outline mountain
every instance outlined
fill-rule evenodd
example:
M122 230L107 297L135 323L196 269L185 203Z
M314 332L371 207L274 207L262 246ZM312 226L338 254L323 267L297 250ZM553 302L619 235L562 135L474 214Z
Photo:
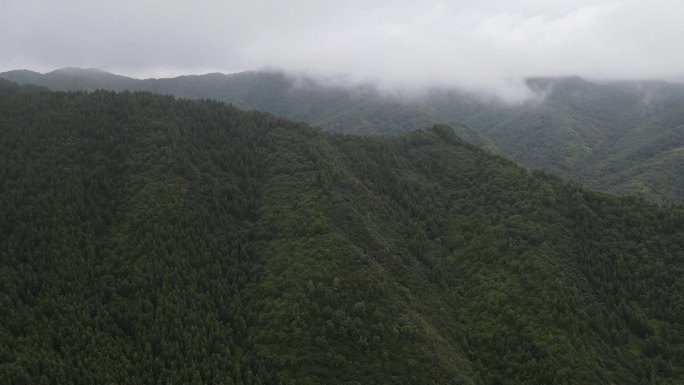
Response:
M26 71L3 72L0 77L22 84L37 84L56 90L92 90L99 89L145 91L198 99L208 98L229 102L240 108L263 110L292 119L301 120L334 132L371 134L376 133L400 133L436 123L446 123L456 127L460 136L489 150L506 156L528 167L547 170L594 188L614 193L639 196L663 203L684 203L684 85L656 82L621 82L605 84L593 83L577 77L528 79L528 86L540 97L514 104L452 90L434 90L420 97L400 97L382 93L371 87L346 87L327 84L309 78L295 77L276 72L246 72L228 75L220 74L139 80L114 75L98 70L81 70L71 68L42 75Z
M438 113L448 121L459 119L464 123L477 127L481 135L496 143L501 152L525 165L547 169L595 188L617 193L644 196L657 201L681 203L684 199L684 133L684 86L676 84L631 82L612 84L595 84L579 78L529 79L528 85L547 96L540 102L532 100L520 106L481 105L473 110L478 114L471 115L449 108L459 102L444 103Z
M401 99L380 94L373 87L355 87L327 86L307 78L295 78L279 72L245 72L227 75L218 73L202 75L181 76L176 78L139 80L110 74L101 70L68 68L51 72L44 75L24 70L0 73L0 77L19 84L33 84L47 87L53 90L89 90L104 89L118 91L146 91L194 99L212 99L229 102L240 108L266 111L292 119L305 121L332 131L352 133L390 133L405 132L417 127L429 125L438 119L416 106L411 106Z
M219 102L182 100L147 93L51 92L0 81L0 310L0 377L13 384L53 383L395 384L597 384L675 384L684 381L684 210L676 206L665 208L642 200L589 191L542 172L533 172L460 140L450 127L439 125L394 136L359 136L334 134L260 112L246 112Z
M67 67L43 74L36 72L25 70L19 70L2 73L1 78L20 84L32 84L50 88L54 90L82 90L93 91L99 89L107 89L117 91L121 91L135 89L139 80L119 75L112 74L108 72L93 68L89 69L83 69L71 67Z

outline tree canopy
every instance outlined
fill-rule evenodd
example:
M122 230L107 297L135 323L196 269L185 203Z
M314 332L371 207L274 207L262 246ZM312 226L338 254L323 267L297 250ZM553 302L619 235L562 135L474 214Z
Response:
M450 127L439 125L387 138L334 134L260 112L245 112L220 102L179 100L147 93L54 92L0 82L0 377L13 384L189 383L242 384L512 384L681 383L684 375L684 210L679 206L660 206L646 201L590 191L543 172L527 170L502 157L492 155L460 139Z

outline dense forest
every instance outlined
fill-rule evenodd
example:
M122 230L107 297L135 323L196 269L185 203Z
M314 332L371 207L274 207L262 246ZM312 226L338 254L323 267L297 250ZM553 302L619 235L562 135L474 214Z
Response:
M9 384L676 384L684 382L684 209L680 206L660 206L641 199L590 191L544 172L531 171L465 142L450 127L439 125L390 137L333 134L262 112L246 112L217 101L183 100L146 93L52 92L36 87L22 87L0 80L0 379Z
M275 72L245 72L227 75L221 74L138 80L92 69L67 68L44 74L28 71L0 72L0 77L19 83L45 86L55 90L94 90L98 89L144 91L195 99L207 98L229 102L240 108L261 110L292 119L305 121L333 132L366 134L381 133L401 133L438 123L447 123L456 128L460 136L492 152L504 155L525 166L552 172L595 189L667 203L684 204L684 85L651 81L630 81L598 84L575 77L528 79L527 85L534 96L525 101L504 103L494 98L450 89L429 91L417 96L380 92L372 86L342 86L305 77Z

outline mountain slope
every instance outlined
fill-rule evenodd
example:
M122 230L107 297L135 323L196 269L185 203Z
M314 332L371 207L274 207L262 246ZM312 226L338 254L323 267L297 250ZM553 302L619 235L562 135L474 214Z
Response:
M127 383L371 383L498 384L543 383L679 383L684 377L684 213L680 208L664 209L645 202L585 191L546 174L532 173L459 140L448 127L439 126L394 137L363 137L328 134L260 112L244 112L217 102L182 101L141 93L53 93L0 83L0 304L0 376L14 383Z
M241 108L263 110L289 118L305 121L331 131L351 133L398 133L443 121L457 128L459 135L491 151L503 154L526 166L548 170L595 188L615 193L643 196L656 201L684 203L684 183L681 152L684 141L684 86L659 82L627 82L607 84L595 84L576 77L548 79L529 79L528 86L544 97L517 104L508 104L452 90L434 91L422 97L401 98L379 93L371 87L346 87L326 85L311 79L291 77L281 73L263 72L247 72L229 75L213 74L165 79L139 80L117 76L96 70L63 69L43 75L26 71L13 71L0 74L4 78L23 84L43 85L56 90L92 90L100 88L115 90L142 90L188 98L208 98L229 102Z
M499 145L501 152L524 164L550 170L593 187L617 193L645 196L660 202L682 202L684 187L681 177L682 164L680 154L684 140L684 86L661 83L654 83L643 87L638 82L602 85L591 83L578 78L561 79L534 79L530 81L531 87L547 95L542 103L529 102L518 108L503 107L497 112L482 105L482 112L476 117L462 119L465 123L478 127L483 135ZM489 116L497 116L495 121L490 120ZM455 114L450 120L461 117Z

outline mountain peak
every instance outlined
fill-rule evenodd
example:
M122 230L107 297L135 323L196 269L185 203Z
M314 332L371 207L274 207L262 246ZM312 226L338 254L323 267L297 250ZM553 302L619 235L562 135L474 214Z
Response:
M96 68L90 68L68 67L57 69L50 72L46 73L46 75L58 75L56 74L73 76L76 75L97 75L102 76L100 75L111 76L124 76L120 75L116 75L112 73Z
M41 73L35 71L24 69L18 69L16 70L12 70L0 73L0 75L14 74L33 75L37 75L35 76L42 75Z

